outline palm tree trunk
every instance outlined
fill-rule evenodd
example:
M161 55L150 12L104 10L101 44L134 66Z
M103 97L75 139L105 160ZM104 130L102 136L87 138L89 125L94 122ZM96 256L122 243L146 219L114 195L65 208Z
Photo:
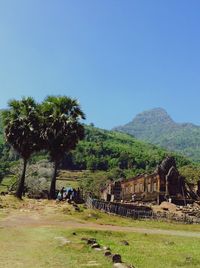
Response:
M22 199L22 197L24 190L24 186L25 178L27 163L27 159L22 159L24 160L23 163L23 170L18 186L15 196L21 199Z
M55 199L56 197L56 181L58 166L58 161L55 161L54 165L54 169L51 181L50 190L49 199Z

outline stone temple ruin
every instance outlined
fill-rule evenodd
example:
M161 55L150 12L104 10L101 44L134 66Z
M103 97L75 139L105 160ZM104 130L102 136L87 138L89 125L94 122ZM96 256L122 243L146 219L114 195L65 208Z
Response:
M180 175L177 169L175 159L172 157L168 157L162 161L162 162L157 168L154 173L149 175L145 174L134 177L127 180L122 179L114 182L107 184L105 188L101 190L101 199L105 201L112 202L129 202L134 201L151 202L155 202L159 204L164 201L168 201L177 204L181 205L185 205L189 203L193 203L195 201L200 200L200 182L199 180L196 186L187 182L184 177Z

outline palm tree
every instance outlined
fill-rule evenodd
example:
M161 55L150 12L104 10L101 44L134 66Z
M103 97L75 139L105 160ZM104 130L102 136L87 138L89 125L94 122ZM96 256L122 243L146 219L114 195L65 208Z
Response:
M21 177L19 181L18 187L16 192L16 196L21 199L24 191L25 176L26 172L27 162L33 152L41 150L40 137L39 139L40 133L39 128L40 126L39 121L39 117L38 106L34 99L30 97L19 100L11 100L8 104L8 109L3 111L2 114L3 116L4 132L6 140L11 146L19 155L23 160L23 169Z
M65 154L75 148L79 140L83 139L84 135L84 126L80 123L80 119L85 119L85 116L80 107L77 100L64 96L48 96L42 104L43 124L43 129L42 133L45 144L46 149L49 151L50 159L54 164L54 171L52 175L50 190L50 199L54 199L55 197L57 172L60 162L63 158Z

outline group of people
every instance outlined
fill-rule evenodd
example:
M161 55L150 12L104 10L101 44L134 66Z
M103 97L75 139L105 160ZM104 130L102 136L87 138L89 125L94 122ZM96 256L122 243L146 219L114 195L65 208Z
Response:
M59 201L66 200L70 200L75 201L80 200L80 190L78 187L77 191L75 188L69 187L62 187L62 189L58 192L57 196L57 200Z

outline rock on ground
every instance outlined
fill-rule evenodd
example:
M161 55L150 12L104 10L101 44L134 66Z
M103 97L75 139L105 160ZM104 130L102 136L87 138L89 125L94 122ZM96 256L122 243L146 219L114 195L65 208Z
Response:
M122 262L121 257L121 255L119 254L114 254L112 257L113 264L114 263L121 263Z

